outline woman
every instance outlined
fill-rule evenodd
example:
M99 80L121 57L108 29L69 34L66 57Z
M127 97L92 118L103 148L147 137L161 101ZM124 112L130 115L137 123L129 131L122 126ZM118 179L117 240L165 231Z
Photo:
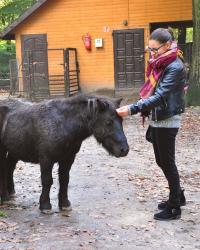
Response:
M147 69L147 80L140 92L141 99L137 103L121 107L117 111L118 115L122 117L129 115L133 115L139 112L145 117L151 110L150 130L151 138L153 145L156 162L163 172L168 182L170 192L168 200L158 204L158 208L162 210L161 212L154 214L154 218L158 220L166 220L177 219L181 217L181 206L185 205L185 197L183 191L180 186L179 174L175 162L175 139L181 123L181 115L184 111L184 85L186 80L186 76L183 63L179 56L181 56L180 51L173 39L171 32L166 29L159 28L153 31L150 36L149 43L147 48L151 55Z

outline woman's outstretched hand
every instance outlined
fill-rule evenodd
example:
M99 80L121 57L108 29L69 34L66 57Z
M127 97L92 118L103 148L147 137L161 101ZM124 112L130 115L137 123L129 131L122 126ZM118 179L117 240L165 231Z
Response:
M129 115L129 110L128 106L123 106L117 109L116 110L116 111L120 117L125 117Z

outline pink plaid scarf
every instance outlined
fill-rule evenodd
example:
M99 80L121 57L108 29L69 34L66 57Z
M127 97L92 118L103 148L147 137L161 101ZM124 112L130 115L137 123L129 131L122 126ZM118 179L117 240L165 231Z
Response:
M140 95L141 99L145 99L149 97L153 94L156 87L157 83L159 79L163 73L166 67L170 64L175 60L176 60L177 56L182 56L182 51L181 51L177 48L177 44L174 42L171 47L170 50L166 52L157 58L152 58L149 60L147 69L146 74L147 80L142 87L140 91Z

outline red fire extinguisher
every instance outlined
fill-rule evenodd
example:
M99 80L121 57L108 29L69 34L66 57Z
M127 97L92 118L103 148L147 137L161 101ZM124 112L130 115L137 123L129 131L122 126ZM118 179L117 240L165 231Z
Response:
M91 50L91 35L90 37L89 33L85 33L87 34L82 37L85 47L87 50Z

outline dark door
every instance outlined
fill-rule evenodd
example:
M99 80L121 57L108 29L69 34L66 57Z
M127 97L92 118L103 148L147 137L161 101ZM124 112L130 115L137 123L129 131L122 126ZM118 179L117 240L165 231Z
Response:
M32 99L43 99L49 97L49 90L48 71L47 40L47 36L44 34L36 34L32 35L21 35L22 53L22 63L23 77L24 91L27 96Z
M70 96L76 94L80 91L79 78L79 66L77 54L77 49L75 48L67 48L65 51L65 87L67 95L68 96Z
M113 31L114 47L114 60L115 82L115 88L120 90L121 89L127 89L141 86L144 82L144 29L134 29L132 30L125 30Z

